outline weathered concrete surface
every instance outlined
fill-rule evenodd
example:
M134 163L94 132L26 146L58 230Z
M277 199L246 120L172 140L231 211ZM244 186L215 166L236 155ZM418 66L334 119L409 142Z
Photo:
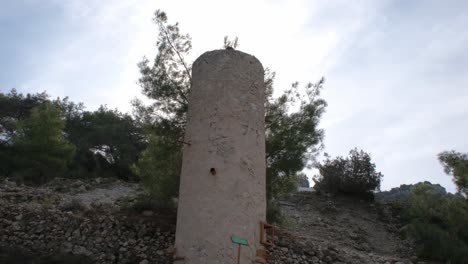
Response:
M179 199L175 248L177 257L185 258L174 263L200 264L211 263L236 263L237 255L237 246L231 242L231 235L249 240L249 247L243 246L241 252L241 263L253 263L255 259L256 249L260 248L259 223L266 218L264 104L264 71L260 62L253 56L235 50L216 50L205 53L196 60L193 65L192 88L189 100L188 120L185 141L191 144L184 147Z

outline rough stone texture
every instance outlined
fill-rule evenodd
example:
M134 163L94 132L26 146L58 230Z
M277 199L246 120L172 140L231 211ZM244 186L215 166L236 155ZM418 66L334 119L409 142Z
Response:
M167 250L174 244L174 227L175 221L174 217L152 216L148 217L141 215L119 210L116 206L111 206L107 203L89 208L76 206L65 209L61 206L61 202L70 192L60 194L48 187L35 188L24 186L17 186L11 182L0 182L0 264L43 264L47 263L66 264L89 264L93 263L112 264L152 263L167 264L172 263L172 257ZM114 190L122 190L113 184L108 187ZM81 185L91 185L86 183L75 181Z
M256 249L260 247L259 222L265 220L266 213L264 113L264 71L260 62L253 56L234 50L216 50L204 54L195 61L193 67L192 88L189 100L188 120L184 142L191 144L184 147L178 210L177 228L175 248L177 257L182 257L186 259L174 263L236 263L237 255L237 246L231 242L231 235L249 240L249 246L242 246L240 263L252 263L255 259Z

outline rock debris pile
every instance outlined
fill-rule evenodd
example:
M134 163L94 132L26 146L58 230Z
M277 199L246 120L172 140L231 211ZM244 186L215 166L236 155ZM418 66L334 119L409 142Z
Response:
M174 242L174 232L173 227L169 228L153 218L140 215L128 215L101 207L76 211L72 206L65 210L60 206L60 197L49 190L18 186L8 182L0 185L0 263L37 263L52 256L71 255L80 256L80 262L73 262L68 258L63 257L55 263L172 263L168 250ZM18 253L12 256L13 252L19 250L32 257L18 260ZM174 222L173 218L167 221Z

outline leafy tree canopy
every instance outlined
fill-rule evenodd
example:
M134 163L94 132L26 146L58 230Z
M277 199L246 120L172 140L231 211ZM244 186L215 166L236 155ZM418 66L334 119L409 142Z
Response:
M33 94L28 94L25 96L14 89L12 89L8 94L0 93L0 144L9 144L17 127L17 122L26 118L30 115L31 109L44 103L49 101L48 96L45 92L41 93Z
M13 138L14 162L17 172L19 172L25 181L37 183L42 183L51 178L62 175L66 170L69 163L73 157L75 152L75 147L67 141L62 132L65 124L62 114L58 106L52 103L44 103L35 107L31 111L30 116L18 122L18 127Z
M64 98L60 104L65 113L66 119L66 126L64 130L69 139L77 148L77 154L74 161L72 170L68 173L75 177L115 176L126 179L131 178L133 173L130 168L138 159L142 150L146 145L142 130L132 118L130 115L121 113L117 110L111 110L104 106L95 111L83 111L82 105L73 103Z
M13 90L6 94L0 93L0 159L4 162L0 163L0 174L6 176L17 175L27 172L22 166L30 167L33 161L26 161L37 157L33 155L22 155L22 151L28 154L34 150L36 145L43 144L42 140L49 140L48 137L67 141L74 145L76 150L72 161L68 162L68 155L63 155L69 165L65 171L60 169L44 178L46 180L54 176L84 177L109 176L116 176L127 179L133 175L131 168L132 164L136 162L147 143L142 130L131 116L115 110L111 110L103 106L95 111L85 111L83 103L75 103L66 98L51 101L46 93L30 94L24 95ZM45 118L43 122L39 122L40 118Z
M437 155L439 160L442 164L446 173L453 176L453 180L458 189L458 191L468 197L468 153L461 153L453 150L451 151L445 151Z

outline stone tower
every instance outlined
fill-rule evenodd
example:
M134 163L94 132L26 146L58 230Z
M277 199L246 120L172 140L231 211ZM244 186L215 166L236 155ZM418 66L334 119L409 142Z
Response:
M194 62L191 93L189 98L188 121L186 129L183 159L179 196L176 238L175 245L175 263L200 264L217 264L236 263L238 255L238 245L230 241L233 236L248 240L248 246L241 246L240 264L254 263L257 249L261 249L260 240L260 221L265 221L266 215L265 143L264 120L264 71L260 62L254 57L245 53L231 49L206 52Z

